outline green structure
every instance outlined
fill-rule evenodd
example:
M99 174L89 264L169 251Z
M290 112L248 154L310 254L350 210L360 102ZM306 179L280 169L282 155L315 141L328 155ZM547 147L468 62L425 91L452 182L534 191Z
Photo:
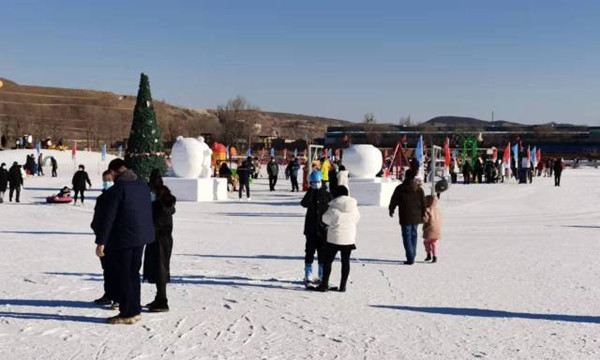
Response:
M464 140L463 147L463 151L462 155L463 161L467 159L470 156L471 160L474 161L477 159L477 140L474 138L468 137ZM469 148L471 150L470 154L468 152Z
M161 132L158 126L152 100L148 76L142 73L140 81L136 104L134 110L133 120L126 150L125 159L127 166L131 169L143 179L148 180L153 169L159 169L163 174L166 169L164 147L161 138Z

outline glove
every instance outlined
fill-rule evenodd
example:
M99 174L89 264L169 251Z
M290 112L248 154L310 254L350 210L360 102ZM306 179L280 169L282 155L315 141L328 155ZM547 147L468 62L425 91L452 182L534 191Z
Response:
M389 210L389 216L392 217L394 216L394 210Z

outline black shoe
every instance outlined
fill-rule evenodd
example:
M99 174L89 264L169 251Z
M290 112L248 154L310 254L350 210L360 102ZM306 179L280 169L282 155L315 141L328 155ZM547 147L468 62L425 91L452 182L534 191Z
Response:
M156 300L153 301L145 305L144 307L148 308L154 306L156 304Z
M151 306L148 307L149 312L168 312L169 310L169 308L167 304L165 303L160 303L162 304L156 303Z
M435 256L433 256L432 263L436 263L437 261L437 257Z
M413 265L414 263L414 261L405 261L404 264L407 265Z
M337 291L340 292L346 292L346 286L344 285L342 286L340 286Z
M97 299L93 301L95 304L102 305L110 305L112 304L112 300L111 299L106 296L108 295L103 295L102 297Z
M431 254L427 254L427 256L424 260L424 261L428 261L432 260Z

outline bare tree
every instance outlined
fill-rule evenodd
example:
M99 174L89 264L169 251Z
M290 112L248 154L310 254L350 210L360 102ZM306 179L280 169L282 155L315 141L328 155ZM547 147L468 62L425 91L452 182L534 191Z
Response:
M250 104L244 97L239 96L228 101L226 105L219 105L214 113L217 118L221 126L221 135L224 142L228 144L236 145L240 143L248 142L248 146L251 146L252 137L255 135L256 129L255 125L258 119L258 114L259 108Z
M376 121L375 117L373 113L366 113L363 118L363 123L368 124L372 124L376 123Z

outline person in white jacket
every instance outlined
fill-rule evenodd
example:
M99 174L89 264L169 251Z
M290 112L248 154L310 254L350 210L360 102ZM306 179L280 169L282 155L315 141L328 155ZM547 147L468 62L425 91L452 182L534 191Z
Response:
M329 208L324 214L322 220L328 226L327 239L322 250L324 254L324 268L322 281L318 287L313 289L324 292L330 290L329 285L329 279L331 272L333 262L338 251L340 251L342 265L340 286L336 289L341 292L345 292L346 285L350 270L350 257L352 250L356 249L355 243L356 239L357 227L360 217L356 200L348 195L348 190L344 185L336 187L334 194L334 198L329 204Z

